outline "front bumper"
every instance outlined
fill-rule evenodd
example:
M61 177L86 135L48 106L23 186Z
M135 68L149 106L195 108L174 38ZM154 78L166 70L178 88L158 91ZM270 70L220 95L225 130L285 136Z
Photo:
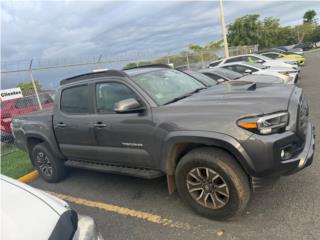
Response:
M293 157L289 159L283 160L279 156L281 147L292 142L296 140L295 136L289 134L282 138L276 139L271 143L266 143L268 151L273 151L273 153L265 158L261 154L262 161L254 163L256 167L255 172L251 177L251 183L254 190L267 187L271 185L278 180L280 176L284 176L293 174L300 171L306 167L311 165L313 159L315 148L315 129L313 125L309 122L307 130L305 141L302 149L299 149L297 154Z
M14 142L14 138L12 134L13 133L4 132L6 131L1 131L1 142L9 143L13 143Z
M286 166L287 171L283 172L283 175L289 175L297 172L303 169L308 166L312 164L314 154L315 146L315 130L314 126L310 123L309 124L306 137L306 141L303 149L299 155L291 159L285 160L287 161L282 161L282 164Z
M303 141L294 131L287 131L283 133L268 135L260 135L254 134L248 139L241 143L249 158L246 162L250 162L248 172L249 175L256 178L271 178L291 174L298 171L311 164L314 151L315 133L313 125L309 122L307 124L305 137ZM288 158L282 158L281 155L282 150L286 150L289 145L291 154Z
M296 71L298 72L292 73L289 74L290 80L288 83L289 84L296 84L298 82L299 76L299 72L301 71Z

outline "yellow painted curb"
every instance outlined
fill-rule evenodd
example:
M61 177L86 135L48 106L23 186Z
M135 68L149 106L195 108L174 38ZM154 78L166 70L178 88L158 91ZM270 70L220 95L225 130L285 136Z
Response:
M35 170L23 176L18 179L17 180L21 182L26 183L31 181L37 178L39 175L38 171Z

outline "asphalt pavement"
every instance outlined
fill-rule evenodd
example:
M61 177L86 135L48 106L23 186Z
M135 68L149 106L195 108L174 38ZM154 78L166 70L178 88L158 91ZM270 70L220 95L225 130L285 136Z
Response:
M320 146L319 142L320 130L320 50L305 54L307 65L303 67L300 86L303 88L309 102L311 118L316 128L316 151L312 165L297 174L282 178L270 189L258 192L253 195L248 207L242 216L232 221L220 222L207 219L197 215L181 202L177 193L169 195L167 191L166 178L151 180L79 170L73 170L67 178L58 184L49 184L39 178L30 184L40 189L61 194L79 214L89 215L94 218L100 231L105 239L182 239L186 240L205 239L231 239L235 240L254 239L264 240L283 239L316 240L320 239Z

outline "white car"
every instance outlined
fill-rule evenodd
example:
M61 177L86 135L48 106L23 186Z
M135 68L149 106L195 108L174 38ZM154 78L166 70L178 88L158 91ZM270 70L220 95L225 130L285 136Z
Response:
M232 63L228 63L218 66L220 67L234 71L243 74L267 75L275 76L280 78L287 84L292 84L296 83L298 79L299 71L295 70L291 68L281 67L270 67L262 65L263 64L244 62L234 62Z
M230 57L215 61L209 64L209 68L221 65L228 63L239 62L244 62L259 63L265 66L274 67L283 67L292 68L296 70L300 70L300 68L297 61L293 59L285 58L276 59L272 59L268 57L257 54L244 54L246 55L242 55Z
M64 201L37 189L8 177L1 175L1 235L0 239L13 240L25 239L40 240L48 239L55 240L62 240L66 239L79 240L103 240L102 236L97 230L94 222L91 217L79 215Z

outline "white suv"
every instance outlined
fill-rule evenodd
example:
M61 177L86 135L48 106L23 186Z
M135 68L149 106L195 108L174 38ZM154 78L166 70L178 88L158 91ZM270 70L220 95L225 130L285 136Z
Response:
M244 55L235 56L227 58L226 58L212 62L209 64L209 68L221 65L228 63L238 62L242 62L259 63L265 66L274 67L283 67L292 68L296 70L299 70L300 68L297 61L293 59L283 58L275 60L258 54L248 54Z

